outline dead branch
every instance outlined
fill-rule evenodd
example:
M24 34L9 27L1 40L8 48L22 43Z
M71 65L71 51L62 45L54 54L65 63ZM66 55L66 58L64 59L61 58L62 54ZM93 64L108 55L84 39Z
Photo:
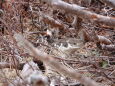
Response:
M101 0L101 1L115 9L115 1L113 0Z
M65 75L66 76L71 77L75 79L80 81L82 83L87 86L99 86L97 83L89 78L83 76L74 70L70 69L58 62L56 62L54 58L48 55L44 52L41 51L36 48L29 42L25 39L24 39L22 35L16 33L14 36L17 41L18 45L22 45L23 47L29 51L29 53L30 53L37 59L39 59L53 68L57 71Z
M42 15L43 17L43 21L47 23L47 24L51 24L53 27L64 28L64 25L61 23L46 15Z
M63 32L68 32L72 33L67 27L67 25L63 24L63 23L58 21L51 17L47 15L44 15L42 12L41 15L43 17L42 20L43 21L48 24L50 24L51 27L54 27L62 30L62 32L65 31ZM35 33L36 35L36 32ZM38 32L37 31L37 33L38 33ZM44 34L44 33L43 32L43 34Z
M104 50L115 51L115 45L101 45L102 49Z
M103 16L89 11L84 7L78 6L80 5L70 4L65 2L61 0L42 0L45 1L51 5L56 7L60 9L64 9L66 11L74 14L83 19L90 20L91 22L100 23L110 26L113 26L114 28L115 24L115 18L113 17Z
M82 30L83 34L83 37L85 42L90 41L95 41L93 42L97 41L101 43L102 44L108 45L113 43L110 41L110 40L103 36L97 35L96 33L94 34L93 32L93 37L91 37L89 33L85 30ZM94 37L95 37L95 38L94 39ZM96 39L96 37L97 37L97 38Z
M73 28L74 27L76 31L76 35L79 35L77 34L81 31L82 27L82 18L78 17L77 17L75 14L74 19L72 23Z
M92 41L91 37L88 32L84 29L82 31L83 36L82 34L83 37L82 37L84 41L85 42Z
M93 35L93 39L92 39L96 44L98 48L103 50L114 51L115 49L115 45L112 45L111 41L108 39L102 36L98 36L95 32L96 31L91 32L93 33L92 37Z
M24 63L20 63L19 65L15 65L11 63L4 62L0 62L0 69L7 68L12 68L21 70L23 67Z
M92 38L87 31L86 33L86 30L82 30L83 34L83 37L85 42L90 41L91 41L95 42L98 48L103 50L114 51L115 49L115 45L112 45L112 42L108 39L106 37L102 36L96 34L94 30L92 33L93 33Z
M98 36L100 43L108 45L112 43L110 40L103 36L98 35Z

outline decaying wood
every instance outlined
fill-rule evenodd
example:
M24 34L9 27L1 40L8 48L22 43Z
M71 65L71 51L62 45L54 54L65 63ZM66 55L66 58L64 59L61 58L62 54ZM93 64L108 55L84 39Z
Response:
M58 8L63 9L68 12L71 13L75 14L79 17L83 19L90 20L92 22L105 24L106 25L115 27L115 18L113 17L103 16L89 11L85 8L78 5L72 4L67 3L61 0L42 0L45 1L53 6L57 7Z
M22 35L16 33L14 36L17 41L18 45L22 45L23 47L29 51L29 53L30 53L37 59L39 59L53 68L57 71L65 75L65 76L72 77L72 78L77 80L84 84L86 86L99 86L97 83L89 78L83 76L76 71L68 68L64 65L63 65L60 63L55 61L55 60L52 56L48 55L44 52L41 51L36 48L29 42L25 39L24 39Z

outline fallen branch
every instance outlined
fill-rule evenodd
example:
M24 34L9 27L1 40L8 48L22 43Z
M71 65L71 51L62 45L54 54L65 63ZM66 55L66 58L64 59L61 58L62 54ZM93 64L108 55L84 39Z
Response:
M113 45L111 41L105 37L103 36L97 35L93 30L92 35L93 33L92 37L89 35L90 34L85 31L87 30L83 30L82 29L83 33L84 42L92 41L95 42L98 48L103 50L114 51L115 49L115 45Z
M73 23L72 21L72 25L75 29L76 33L77 36L80 31L81 31L82 27L82 18L80 18L75 15L74 18Z
M98 35L98 36L100 43L107 45L112 44L112 42L110 40L103 36Z
M84 7L78 6L80 5L70 4L65 2L61 0L42 0L50 4L51 5L56 7L60 9L64 9L66 11L70 13L72 13L83 19L90 20L92 22L105 24L106 25L115 27L115 18L113 17L103 16L89 11Z
M55 27L56 28L61 29L61 31L67 33L65 32L70 32L70 33L72 32L68 29L67 25L63 24L63 23L58 21L51 17L47 15L44 15L42 12L41 15L43 17L42 20L43 21L46 23L51 25L51 27Z
M92 37L93 35L93 40L96 44L98 48L103 50L114 51L115 49L115 45L112 45L111 41L106 38L102 37L104 36L99 36L94 32L96 31L91 32L93 33ZM102 44L102 42L103 42L103 43Z
M20 70L23 68L24 63L20 63L19 65L15 65L11 63L4 62L0 62L0 69L7 68L12 68Z
M102 49L104 50L115 51L115 45L101 45Z
M64 25L61 23L46 15L42 15L43 17L43 21L47 23L48 24L52 25L53 27L64 28Z
M101 43L102 44L108 45L113 43L110 41L110 40L103 36L97 35L96 33L92 33L93 37L91 36L90 35L86 30L82 30L83 32L83 37L85 42L91 41L95 41L93 42L97 41Z

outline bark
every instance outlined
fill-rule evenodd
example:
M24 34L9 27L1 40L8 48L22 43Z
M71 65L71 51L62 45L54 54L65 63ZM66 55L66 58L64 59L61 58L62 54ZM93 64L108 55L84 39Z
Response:
M51 5L56 7L60 9L62 9L70 13L72 13L83 19L89 20L89 21L97 23L104 24L106 25L115 27L115 18L113 17L103 16L89 11L84 7L78 6L80 5L70 4L65 2L61 0L43 0L45 1Z

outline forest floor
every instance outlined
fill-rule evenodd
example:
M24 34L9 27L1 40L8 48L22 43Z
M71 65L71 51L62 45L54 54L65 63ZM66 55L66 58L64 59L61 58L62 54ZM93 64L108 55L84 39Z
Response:
M92 41L84 42L84 38L81 36L83 35L81 31L78 31L76 27L72 24L74 19L76 15L69 13L68 13L63 10L50 6L46 3L36 2L30 0L29 4L26 0L25 1L25 3L18 2L13 2L11 9L8 9L4 8L3 21L7 23L5 24L0 23L0 55L1 59L0 61L3 62L14 63L16 66L16 59L17 57L20 63L25 63L29 61L33 60L33 56L32 56L25 51L22 47L18 47L13 37L13 31L15 31L19 33L22 33L25 38L35 46L35 47L52 56L55 57L56 61L58 61L69 68L72 69L79 71L79 73L85 76L90 78L104 86L115 86L115 51L102 50L98 48L96 44ZM81 29L85 29L85 31L91 34L94 30L98 35L106 37L109 40L115 45L115 28L113 27L106 26L99 24L92 23L88 21L84 20L82 20L82 22ZM45 65L46 71L45 69L45 74L55 86L82 86L82 82L78 85L79 82L61 74L57 72L51 68L47 65ZM102 15L115 17L115 10L110 7L109 7L97 0L92 0L89 5L77 2L78 5L87 7L91 12L94 12ZM0 82L3 83L9 82L14 80L18 75L17 74L21 72L21 70L13 69L12 66L10 68L0 69ZM53 24L54 21L58 22L64 25L60 26L59 25L61 24ZM47 21L47 19L50 19L50 17L52 21ZM18 9L19 11L19 15L17 14ZM0 85L0 86L4 85L2 84ZM72 2L67 2L70 3Z

